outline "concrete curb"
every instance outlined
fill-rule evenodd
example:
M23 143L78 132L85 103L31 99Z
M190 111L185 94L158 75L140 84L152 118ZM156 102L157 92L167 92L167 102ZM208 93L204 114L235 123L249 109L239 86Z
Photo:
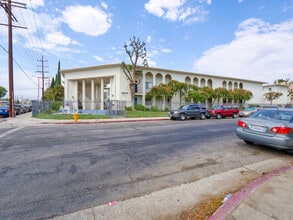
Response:
M233 209L234 209L247 197L255 190L259 187L260 187L265 183L273 178L274 176L279 175L289 170L293 170L293 165L290 165L283 167L261 177L250 183L234 194L233 194L231 198L220 207L209 219L210 220L224 220Z
M170 120L169 118L165 117L157 117L153 118L127 118L115 119L117 118L111 119L101 119L83 120L79 120L76 122L69 120L55 121L57 120L51 121L40 122L42 123L40 124L88 124L105 123L109 123L128 122L140 122L153 121L166 120Z

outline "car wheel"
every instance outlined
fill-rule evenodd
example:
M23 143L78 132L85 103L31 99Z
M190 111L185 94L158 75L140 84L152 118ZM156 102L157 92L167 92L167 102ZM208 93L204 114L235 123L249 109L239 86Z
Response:
M233 113L232 118L237 118L238 114L237 113Z
M179 120L183 120L181 121L186 120L186 115L184 114L180 114L179 118L181 119Z
M245 140L244 141L245 143L249 145L252 145L253 143L253 142Z
M221 119L221 114L217 113L216 115L216 119Z
M200 114L200 119L202 120L206 119L206 115L203 113Z

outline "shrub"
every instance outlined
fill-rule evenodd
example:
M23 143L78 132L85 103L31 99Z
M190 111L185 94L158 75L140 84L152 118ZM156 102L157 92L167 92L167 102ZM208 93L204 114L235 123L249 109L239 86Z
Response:
M145 111L146 109L146 107L140 104L136 104L135 107L136 110L141 111Z
M51 104L51 110L54 112L58 111L62 105L62 102L56 102L52 101Z
M159 111L159 110L158 106L152 106L151 109L151 111L155 112Z
M125 109L127 111L132 111L132 107L130 106L126 106Z

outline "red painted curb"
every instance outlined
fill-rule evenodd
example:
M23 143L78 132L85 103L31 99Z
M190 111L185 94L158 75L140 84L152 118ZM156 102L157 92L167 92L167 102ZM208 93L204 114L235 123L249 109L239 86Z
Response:
M250 183L234 194L232 196L230 199L217 209L217 211L208 219L211 220L224 220L230 212L238 206L243 200L245 198L253 191L259 187L266 182L273 178L273 177L292 169L293 169L293 165L288 165L263 176Z

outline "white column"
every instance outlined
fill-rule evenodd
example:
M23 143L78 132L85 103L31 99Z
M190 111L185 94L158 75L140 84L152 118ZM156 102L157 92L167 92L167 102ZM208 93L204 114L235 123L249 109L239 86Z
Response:
M104 81L102 77L101 82L100 94L101 98L100 96L101 104L101 110L104 110Z
M94 110L95 108L95 83L93 78L91 81L91 110Z
M146 85L145 73L142 72L142 105L145 105L145 94L146 96L145 92L146 94L145 83Z
M153 85L151 86L156 86L156 75L153 74L152 77L153 75ZM153 97L151 101L152 106L153 105L156 104L155 98Z
M165 110L165 101L166 101L164 96L163 98L162 109L160 110ZM163 83L164 85L166 80L165 79L165 74L164 73L163 77L162 81L163 79Z
M110 95L110 99L112 100L115 99L116 101L115 95L115 91L114 78L112 77L110 77L110 88L109 86L110 90L110 94L108 95Z
M64 84L64 101L69 101L70 100L69 96L68 91L69 84L67 79L65 79Z
M87 109L86 108L86 85L85 80L82 80L82 100L83 110Z
M75 86L74 91L74 105L76 110L78 110L78 97L79 99L78 94L78 80L76 80L74 81L75 85L74 88Z

